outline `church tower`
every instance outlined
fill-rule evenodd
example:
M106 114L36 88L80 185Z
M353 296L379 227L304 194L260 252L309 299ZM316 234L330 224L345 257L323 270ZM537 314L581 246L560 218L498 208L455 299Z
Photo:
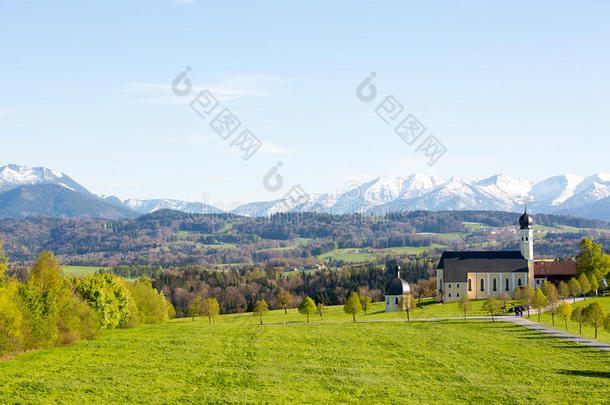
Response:
M527 206L523 215L519 219L520 231L519 229L520 239L521 252L524 258L529 262L533 262L534 258L533 249L533 220L531 216L527 212Z

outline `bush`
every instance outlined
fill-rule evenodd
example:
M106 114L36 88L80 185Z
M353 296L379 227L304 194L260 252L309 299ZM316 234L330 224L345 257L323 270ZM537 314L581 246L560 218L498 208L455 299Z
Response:
M134 322L134 316L137 312L127 285L116 276L108 274L93 274L81 279L74 279L75 290L81 298L87 302L99 315L101 328L106 329L131 326Z
M13 280L9 280L0 284L0 355L3 355L18 352L23 348L24 340L23 329L24 325L20 299L18 292L18 283Z
M147 324L164 322L168 320L168 307L167 302L163 294L158 292L154 289L146 276L142 276L136 283L126 283L135 304L139 322Z

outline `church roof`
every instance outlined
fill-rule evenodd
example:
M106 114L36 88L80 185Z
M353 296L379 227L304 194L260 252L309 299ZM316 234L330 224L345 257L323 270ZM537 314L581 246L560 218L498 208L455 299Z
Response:
M540 261L535 263L534 274L541 277L548 276L576 276L576 262L572 261Z
M443 269L443 278L444 282L463 282L467 281L467 274L476 272L481 273L499 273L528 272L528 262L523 256L520 251L464 251L460 252L450 251L442 254L438 267L439 269Z
M403 295L410 294L410 287L408 283L404 280L397 277L386 284L385 289L385 295Z

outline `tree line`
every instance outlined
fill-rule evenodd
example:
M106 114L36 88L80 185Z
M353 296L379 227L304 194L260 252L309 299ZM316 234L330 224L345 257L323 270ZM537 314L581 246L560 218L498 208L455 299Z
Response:
M73 344L81 340L94 338L101 329L124 328L133 327L142 323L159 323L175 316L175 312L170 302L166 300L162 294L153 289L149 280L145 276L133 283L115 275L107 274L95 274L84 277L65 277L53 253L45 251L40 254L22 282L7 274L8 259L0 242L0 356L10 356L24 351Z

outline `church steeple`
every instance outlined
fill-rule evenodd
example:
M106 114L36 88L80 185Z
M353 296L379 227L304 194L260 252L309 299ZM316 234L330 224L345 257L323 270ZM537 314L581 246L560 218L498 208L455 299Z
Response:
M520 237L521 252L524 258L529 261L534 261L533 246L533 220L532 216L527 213L527 205L526 203L524 212L519 219L519 223L520 227L519 231Z

